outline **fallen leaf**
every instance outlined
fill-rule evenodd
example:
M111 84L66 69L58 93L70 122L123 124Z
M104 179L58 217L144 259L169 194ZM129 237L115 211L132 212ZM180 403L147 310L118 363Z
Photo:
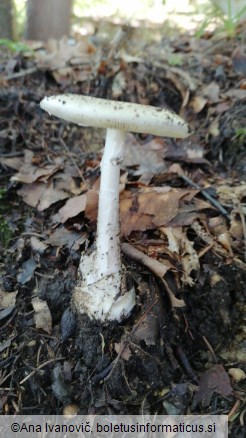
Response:
M168 247L171 252L177 253L180 257L180 261L182 265L182 274L181 279L184 284L188 284L188 285L193 287L194 281L190 274L194 271L195 272L199 271L200 266L199 259L197 253L193 248L194 242L190 241L187 237L185 231L180 227L161 227L160 229L161 233L167 237L168 241Z
M86 80L91 72L91 57L95 51L95 48L88 38L80 36L79 41L71 44L67 37L64 37L59 40L50 39L47 44L46 49L36 53L36 57L39 67L49 69L57 82L63 84L67 82L71 83L71 78L76 79L73 76L73 68L69 65L80 65L87 71Z
M9 307L15 306L16 300L16 296L18 292L17 291L13 292L3 292L1 289L0 291L0 307L5 309Z
M25 284L29 281L30 281L33 276L35 270L37 266L37 265L34 259L32 258L30 258L22 264L21 271L17 276L17 279L20 284Z
M66 222L69 218L77 216L79 214L84 211L86 206L87 198L86 194L82 194L82 195L71 198L67 201L66 202L64 206L60 209L58 213L60 218L60 222L62 223Z
M18 157L8 158L0 157L0 162L2 165L6 165L8 167L12 168L16 170L19 170L23 164L23 159L22 157Z
M78 250L80 246L81 245L85 242L86 238L86 236L84 232L82 235L74 231L67 230L66 228L62 227L61 227L50 234L49 238L44 241L45 244L49 244L50 245L59 247L66 246L69 248L74 250Z
M242 202L242 201L246 194L246 184L244 183L240 183L242 184L236 186L222 185L216 188L217 196L218 194L219 202L223 205L229 207L237 207L238 203Z
M158 315L154 312L150 311L143 320L139 323L137 327L134 331L134 340L139 342L140 341L144 341L147 346L154 345L156 345L157 339L158 339L159 325Z
M51 205L57 202L65 199L69 197L69 196L66 192L59 190L58 190L50 185L51 186L46 186L45 190L42 195L38 204L37 211L42 211L46 209Z
M51 205L61 200L68 198L69 194L61 190L54 188L52 182L49 184L42 183L24 184L22 185L21 189L19 189L17 193L22 196L24 201L29 205L38 209L38 211L42 211L46 209Z
M114 346L115 350L117 354L121 353L120 356L123 360L128 361L132 355L131 349L130 348L128 344L124 345L124 341L120 343L115 343ZM123 347L124 346L124 349Z
M177 161L177 160L186 162L191 163L199 163L210 164L204 157L204 147L195 136L191 136L188 140L184 140L180 141L181 140L171 141L172 140L165 141L165 148L164 157L170 159Z
M11 306L5 309L1 310L0 311L0 320L4 319L9 316L12 312L15 306Z
M202 89L202 95L210 104L219 102L220 98L219 96L220 90L220 88L218 84L214 81L212 82L206 86L205 85Z
M197 95L199 96L194 96L190 103L189 104L193 109L195 113L198 113L202 111L207 103L208 102L207 99L202 96Z
M143 189L137 193L133 193L129 191L124 191L121 196L120 203L121 231L124 236L130 235L132 231L144 231L148 229L160 228L160 227L168 224L177 215L181 199L186 202L190 201L198 191L193 190L177 189L169 187L154 187Z
M227 98L229 97L234 98L237 100L245 99L246 97L246 90L244 89L238 89L232 88L222 94L221 93L221 97L226 99Z
M21 188L17 191L18 195L19 195L23 198L24 202L32 207L37 207L38 204L41 197L45 191L45 184L43 183L34 183L32 184L23 184Z
M43 254L48 247L43 241L38 238L34 236L31 236L30 242L31 244L31 246L34 252L36 252L40 254Z
M15 307L17 291L15 292L8 292L10 293L3 292L0 288L0 320L4 319L10 315Z
M87 201L85 211L85 216L93 223L95 223L97 219L98 203L98 199L99 195L98 194L98 190L92 189L88 191L86 195L87 197Z
M34 317L35 325L37 329L41 329L50 334L52 329L52 319L50 311L46 301L41 300L37 297L36 297L32 299L32 304L35 312Z
M0 344L0 352L4 351L4 350L10 346L13 339L13 338L14 337L10 338L5 341L1 343Z
M222 365L214 365L213 367L203 373L200 378L199 383L199 387L198 391L194 394L194 401L196 405L200 403L204 406L208 406L214 393L216 393L225 397L229 395L233 391L231 386L229 377L227 373Z
M213 136L214 137L215 137L219 136L220 132L219 125L219 116L217 116L209 126L208 130L209 134Z
M31 150L24 150L24 157L22 157L22 164L19 168L19 172L12 176L10 180L30 184L38 180L46 180L63 168L60 158L57 158L53 164L47 164L43 166L38 166L33 164L34 154ZM13 166L13 161L12 164Z

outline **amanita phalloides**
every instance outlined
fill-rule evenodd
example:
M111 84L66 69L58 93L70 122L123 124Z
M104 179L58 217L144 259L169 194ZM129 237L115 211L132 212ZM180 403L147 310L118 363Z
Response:
M106 128L106 140L103 157L101 163L101 179L100 183L97 228L96 249L82 254L79 268L80 272L79 278L73 294L75 306L78 312L87 314L90 318L102 321L115 320L120 321L129 315L135 304L135 291L133 287L129 290L125 287L127 283L124 278L125 274L122 268L120 245L119 199L120 164L123 158L126 132L147 133L159 136L182 138L189 136L189 128L186 122L176 114L166 109L132 103L114 101L73 94L67 94L45 97L40 104L42 109L46 110L49 114L57 116L65 120L83 126Z

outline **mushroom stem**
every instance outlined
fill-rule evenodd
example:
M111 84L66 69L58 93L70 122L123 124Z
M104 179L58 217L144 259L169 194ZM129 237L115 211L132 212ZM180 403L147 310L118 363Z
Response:
M129 315L135 304L135 293L134 286L127 290L125 275L122 271L120 240L119 207L119 196L120 164L123 158L126 133L124 131L108 128L106 135L106 140L104 152L101 164L101 177L99 195L97 230L96 250L90 253L86 252L82 254L80 262L80 269L81 279L75 287L74 296L74 302L75 306L80 313L86 313L91 318L95 318L102 321L109 320L116 320L120 321Z
M123 158L124 150L123 146L125 141L126 132L114 129L107 129L105 147L101 165L101 178L99 196L97 232L96 268L98 272L99 278L121 271L120 242L119 207L119 191L120 169L120 164Z

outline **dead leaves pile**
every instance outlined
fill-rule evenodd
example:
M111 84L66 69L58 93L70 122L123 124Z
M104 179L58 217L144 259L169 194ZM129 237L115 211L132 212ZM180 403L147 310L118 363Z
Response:
M71 44L66 40L48 42L46 48L37 46L34 57L36 68L15 73L17 62L8 62L5 81L39 70L48 71L58 85L65 87L79 84L83 93L89 93L88 84L98 77L111 80L111 89L108 97L161 106L166 104L163 94L171 94L170 104L178 100L177 110L192 126L197 135L183 141L157 139L145 140L142 145L133 135L128 135L121 179L120 207L122 240L132 243L122 243L122 252L143 265L161 280L172 307L183 307L185 303L182 294L183 287L192 288L199 277L202 256L210 251L228 264L236 264L245 270L245 204L246 184L227 179L209 180L208 174L212 175L211 165L204 155L204 145L221 137L221 122L236 100L245 98L245 56L237 46L232 54L222 55L209 41L180 38L170 52L170 41L162 41L159 47L140 48L136 53L129 54L123 31L119 46L117 39L107 46L97 48L87 37ZM33 278L47 274L41 270L41 257L58 258L61 251L65 248L70 252L83 250L88 243L89 233L95 231L99 187L98 172L90 176L88 169L98 169L100 160L98 156L86 159L82 164L66 152L58 154L40 148L38 153L24 148L23 156L14 158L0 157L1 166L13 168L16 172L11 178L12 183L18 184L17 193L27 205L37 210L42 225L38 233L33 220L25 224L26 228L9 249L20 263L17 279L20 286L26 286ZM138 295L144 294L149 307L132 330L131 342L115 344L115 351L125 362L129 360L134 351L140 351L141 340L148 346L154 346L158 337L159 321L162 317L162 302L159 291L152 292L142 280L138 286ZM227 397L231 394L232 389L228 375L222 366L218 364L201 374L194 396L194 403L208 406L214 393ZM36 287L31 300L35 326L48 334L52 334L53 324L51 313L47 302L36 296ZM0 290L0 320L8 321L14 316L17 291L5 293ZM204 197L197 185L205 189L212 187L218 201L230 211L229 222ZM236 362L243 361L243 352L239 358L237 344L225 359ZM181 178L189 164L190 177L197 183L194 187L187 185ZM0 134L5 143L12 136L14 141L18 134L7 127ZM227 89L225 85L231 74L238 75L237 87ZM241 370L231 368L231 375L234 380L246 377ZM211 287L224 281L215 271L211 278ZM26 246L31 249L29 258L22 262L22 255ZM0 350L8 348L12 341L11 337L0 345ZM183 383L171 390L185 394ZM173 275L172 290L166 279L167 273ZM190 231L200 243L196 246L190 235ZM204 173L201 166L207 166L211 172ZM99 96L101 85L92 92ZM175 54L178 65L171 65ZM49 215L49 220L44 222L42 217ZM35 120L31 128L35 133ZM171 407L164 401L167 411ZM24 146L28 148L28 138Z
M194 136L182 141L155 139L142 144L129 133L125 147L124 172L121 178L120 213L122 238L134 242L134 248L123 246L123 251L147 267L164 282L166 272L171 270L175 277L177 291L185 285L192 287L200 271L200 257L210 250L230 263L236 263L245 268L242 258L245 237L244 212L242 202L246 192L246 185L232 186L219 182L216 188L219 202L231 209L230 228L212 206L202 198L200 190L195 188L174 188L168 184L154 185L152 181L153 176L173 174L176 179L183 173L181 166L168 164L168 159L188 164L211 165L204 157L204 145ZM135 100L141 103L152 103L146 93L146 84L138 78L153 76L148 86L151 93L158 96L167 85L174 95L178 92L181 98L180 114L191 120L208 108L207 118L203 123L209 136L216 139L220 135L219 124L222 115L228 111L233 100L245 91L242 80L237 90L224 91L223 76L230 67L228 57L219 57L217 53L212 54L220 80L214 79L207 85L200 77L212 61L199 55L203 41L189 39L189 47L179 60L180 65L171 65L174 53L170 51L170 41L163 41L158 55L153 56L153 47L139 50L138 55L128 53L127 32L120 30L111 43L97 47L86 37L72 43L65 39L48 42L45 48L36 44L34 57L37 69L48 71L59 85L85 82L100 75L112 77L112 98L117 99L123 96L129 101L135 93ZM57 255L62 248L77 251L83 248L89 237L87 225L88 221L94 231L96 226L99 179L85 178L88 166L96 169L100 166L98 156L92 162L86 161L81 168L69 153L59 155L42 152L38 153L25 149L21 157L10 158L0 157L1 164L17 171L10 179L22 186L16 191L25 203L39 212L51 211L49 228L37 234L35 228L28 227L29 237L20 237L13 247L19 260L27 240L34 256L23 262L18 275L18 282L23 286L39 273L39 257L44 256L50 248L54 248ZM33 298L36 326L50 333L52 328L51 316L47 304L37 298ZM190 51L199 58L201 70L194 69L192 76L183 66L189 61ZM236 49L233 58L233 68L241 76L245 60L240 50ZM188 235L188 229L193 229L205 247L198 253ZM165 283L166 290L173 308L185 305ZM202 186L208 184L203 174L195 178ZM10 62L7 66L8 80L16 76L12 71ZM149 49L154 60L151 66L147 62ZM150 230L155 236L148 238ZM132 69L132 62L137 67ZM163 58L160 63L160 52ZM155 104L163 105L156 100Z
M147 258L152 257L158 263L180 273L176 280L184 285L194 286L194 273L198 275L200 267L199 256L192 243L187 236L188 227L193 227L197 234L208 247L233 262L232 238L234 242L234 248L239 250L242 246L243 236L242 224L238 217L238 209L245 192L245 185L234 188L232 197L229 187L221 185L218 189L218 194L222 204L234 206L230 231L213 207L201 197L200 190L194 189L175 188L170 186L154 186L149 183L153 175L153 170L157 171L161 158L170 152L170 143L163 140L152 141L144 145L148 160L145 174L143 166L143 154L140 154L141 146L133 136L129 136L126 147L125 170L121 178L120 211L122 238L135 239L135 248L145 254L144 262L153 272L157 272L148 265ZM42 236L30 236L29 243L34 253L41 255L50 247L58 248L67 247L76 251L82 248L89 236L86 226L88 220L94 229L96 224L99 180L82 177L86 173L87 161L80 170L69 155L50 155L48 160L44 153L36 154L29 150L25 150L22 157L8 158L0 158L1 164L12 168L17 171L10 179L23 185L17 191L25 203L41 212L50 209L50 228L42 231ZM38 267L38 263L32 258L24 262L18 280L20 284L25 284L31 279ZM170 290L169 297L173 306L185 305ZM190 159L192 147L187 143L182 160ZM180 172L180 167L165 164L167 174L175 170ZM138 176L138 182L131 182L128 176L128 172L133 176ZM95 163L88 162L94 168L98 167L99 159L95 156ZM156 237L149 239L147 233L151 230L156 233ZM201 152L198 153L200 162L204 162ZM132 166L128 169L132 156L134 156ZM205 231L202 226L201 222L207 223ZM209 218L208 212L212 212L214 217ZM193 151L193 156L197 161L197 154ZM162 272L160 278L164 277L166 271Z

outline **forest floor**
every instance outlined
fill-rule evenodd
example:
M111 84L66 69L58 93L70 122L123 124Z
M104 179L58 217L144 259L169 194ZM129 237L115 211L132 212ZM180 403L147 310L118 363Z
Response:
M229 414L230 437L245 437L246 409L245 397L246 381L246 250L245 246L246 182L246 52L245 27L239 27L235 37L229 40L225 35L207 34L199 39L187 34L179 34L146 44L135 37L132 29L121 29L111 44L99 38L84 38L72 45L63 40L58 43L32 44L32 51L13 53L2 47L0 69L0 231L1 243L0 266L1 271L0 298L0 408L2 414L48 414L70 412L85 414ZM130 317L122 323L104 325L89 321L85 316L78 318L70 309L71 296L75 284L81 251L95 240L98 180L100 173L100 161L105 133L101 130L79 127L49 116L39 108L43 96L65 92L78 93L169 108L180 114L190 125L194 134L185 140L155 138L148 135L128 135L121 179L121 208L122 240L141 252L141 263L129 255L123 255L126 269L136 288L137 303ZM166 270L165 276L160 278L148 270L149 259Z

